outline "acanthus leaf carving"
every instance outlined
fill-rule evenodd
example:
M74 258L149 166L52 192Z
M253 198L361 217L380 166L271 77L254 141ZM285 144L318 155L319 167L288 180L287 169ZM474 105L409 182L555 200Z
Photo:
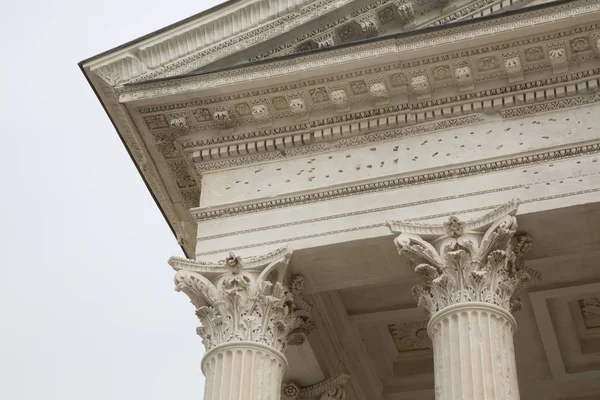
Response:
M451 305L468 302L482 302L492 304L513 312L521 309L521 303L517 293L520 288L530 280L530 274L524 266L522 257L531 247L530 236L517 237L513 246L513 239L517 230L517 224L515 216L517 202L514 201L479 219L463 223L453 216L447 223L436 226L418 227L400 222L389 222L392 231L401 234L394 240L400 255L407 258L423 284L413 288L413 293L419 304L432 315ZM409 232L421 231L427 236L427 240L414 233ZM499 218L492 222L488 221L491 215Z
M302 298L303 278L298 276L292 278L292 292L285 283L287 267L292 251L288 248L284 248L262 257L242 258L232 254L224 261L217 263L207 263L177 258L170 258L169 263L176 271L175 280L176 290L186 293L196 308L196 315L202 323L197 332L208 350L222 344L240 341L249 341L264 344L283 352L288 344L301 344L314 326L310 317L310 305ZM294 301L295 295L299 301Z

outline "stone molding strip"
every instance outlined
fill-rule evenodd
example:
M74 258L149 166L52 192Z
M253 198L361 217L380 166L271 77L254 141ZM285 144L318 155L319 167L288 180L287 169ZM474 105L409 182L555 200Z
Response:
M284 243L288 243L296 241L345 233L376 228L389 227L386 222L377 223L349 228L293 237L252 244L197 253L197 257L221 253L241 250ZM600 193L600 188L584 190L564 193L552 196L545 196L521 201L521 204L525 204L532 203L560 198L570 197L590 193ZM424 216L414 220L419 221L436 218L447 217L454 215L461 215L473 212L491 210L503 204L495 204L489 206L481 207L465 210L460 210L444 213Z
M498 171L519 167L591 154L600 153L600 140L572 147L562 147L529 153L524 155L477 164L472 164L431 172L359 184L331 189L323 191L316 191L290 196L282 196L264 201L248 202L242 202L221 207L192 208L190 212L196 221L201 221L271 210L274 209L335 199L350 196L399 189L405 187L453 179Z

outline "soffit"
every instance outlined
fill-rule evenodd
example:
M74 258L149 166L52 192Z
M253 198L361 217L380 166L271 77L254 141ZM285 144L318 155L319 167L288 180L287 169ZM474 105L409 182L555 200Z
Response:
M525 308L515 314L518 326L515 345L522 398L552 400L597 398L600 394L600 311L600 271L596 265L600 251L600 239L595 228L600 222L600 205L593 204L518 216L519 231L533 234L534 245L526 260L527 266L541 272L542 280L534 283L522 296ZM339 314L348 319L340 339L322 339L360 343L360 348L354 349L358 357L343 361L356 369L360 363L374 367L386 400L433 399L433 357L425 331L428 318L411 297L411 287L419 282L395 250L390 236L378 242L366 241L295 252L292 261L292 268L305 274L309 279L330 279L333 288L335 273L341 281L351 274L356 278L356 287L312 295L315 299L338 297L340 302L319 302L319 313L336 328L342 329ZM365 270L376 274L382 268L398 271L386 284L366 285Z

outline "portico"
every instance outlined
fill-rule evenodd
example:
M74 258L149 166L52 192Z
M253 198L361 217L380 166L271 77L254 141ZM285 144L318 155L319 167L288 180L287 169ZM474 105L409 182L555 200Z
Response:
M188 295L199 321L198 333L207 349L201 367L206 379L204 399L347 399L352 400L473 399L592 400L600 397L600 270L596 259L600 251L600 131L598 127L600 68L600 4L591 0L543 2L511 1L254 1L238 0L81 63L82 68L103 103L187 257L171 257L177 290Z

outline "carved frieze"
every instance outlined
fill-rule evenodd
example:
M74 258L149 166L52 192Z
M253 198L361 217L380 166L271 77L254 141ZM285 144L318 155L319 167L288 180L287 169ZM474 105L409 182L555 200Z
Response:
M600 328L600 296L595 296L584 299L580 301L580 305L586 328L590 329L593 328Z

